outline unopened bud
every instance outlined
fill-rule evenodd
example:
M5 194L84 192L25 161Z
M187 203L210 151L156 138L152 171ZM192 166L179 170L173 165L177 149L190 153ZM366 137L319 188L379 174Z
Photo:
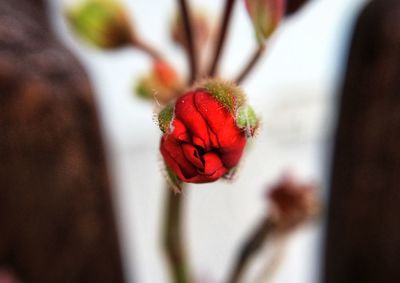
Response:
M196 43L199 51L203 48L211 34L211 27L205 13L201 11L195 10L192 14L192 22L194 33L196 36ZM174 42L182 47L187 48L188 46L185 30L181 13L177 13L172 23L170 31L171 31L171 37Z
M245 0L247 10L252 21L255 31L257 40L260 44L272 34L275 30L279 24L283 16L284 12L284 0Z
M268 195L271 207L271 216L281 230L286 231L293 229L306 222L317 215L320 209L320 203L317 196L316 187L314 184L307 184L299 183L290 177L284 177L279 183L272 188Z
M130 24L127 16L118 0L85 0L68 10L66 14L69 22L74 31L82 38L98 48L109 49L121 47L128 44L131 40L132 32Z
M154 99L163 104L167 103L173 99L182 87L183 83L181 79L173 68L167 63L163 61L158 60L154 62L152 71L147 75L141 78L138 82L136 86L136 94L143 98L150 99Z

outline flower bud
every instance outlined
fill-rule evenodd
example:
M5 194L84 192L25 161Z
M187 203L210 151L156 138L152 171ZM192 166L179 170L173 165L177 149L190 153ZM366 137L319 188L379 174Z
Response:
M192 14L192 22L194 33L196 36L196 44L198 50L202 50L211 34L211 27L208 20L206 15L201 11L195 10ZM188 47L185 30L182 17L179 11L174 18L170 29L171 37L176 44L186 48Z
M279 183L272 188L268 195L271 207L271 216L279 229L283 231L288 231L293 229L306 222L317 215L320 209L320 204L317 196L316 187L314 184L306 184L300 183L289 177L284 177Z
M66 14L69 23L77 35L98 48L109 49L117 48L126 45L131 41L132 31L127 16L118 0L84 0L84 1L68 10Z
M152 71L147 75L141 78L138 82L136 86L136 94L142 98L151 99L155 99L163 104L167 103L175 97L178 91L182 88L183 84L182 80L177 74L173 68L167 63L159 60L154 61Z
M255 30L257 41L261 44L266 39L274 32L281 20L283 16L284 12L284 0L245 0L247 10L252 21Z
M180 181L195 183L213 182L232 173L240 161L246 142L246 134L242 127L237 126L241 124L245 128L249 123L253 125L257 124L254 113L245 104L245 98L241 89L232 83L216 80L209 80L199 84L192 90L188 91L178 98L176 102L167 106L158 116L159 126L163 133L160 145L160 150L169 172L173 172ZM238 116L244 116L246 111L252 117L246 122L238 123Z

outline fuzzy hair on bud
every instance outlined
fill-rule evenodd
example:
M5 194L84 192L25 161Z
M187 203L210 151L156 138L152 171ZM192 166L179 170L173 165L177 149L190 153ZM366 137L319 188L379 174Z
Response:
M173 119L174 113L174 108L172 104L169 104L159 113L158 118L158 124L160 129L163 133L167 133L169 128L170 128L172 119Z
M232 113L236 113L237 109L246 103L246 98L244 93L240 87L235 84L235 83L218 79L208 79L199 83L195 85L195 88L200 89L204 89L217 100L228 109Z

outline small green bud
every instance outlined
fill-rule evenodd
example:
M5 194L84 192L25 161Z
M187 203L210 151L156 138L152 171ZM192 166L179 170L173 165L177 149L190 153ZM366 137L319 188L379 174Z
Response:
M140 97L145 99L149 99L153 97L152 96L151 83L149 79L145 77L142 77L138 82L135 87L135 93Z
M259 44L263 44L264 40L270 37L275 30L279 24L283 16L284 12L284 0L245 0L246 7L249 15L252 21L254 27L257 40Z
M118 0L85 0L78 5L74 6L66 12L66 15L69 23L75 32L82 38L88 42L99 48L109 49L121 47L127 44L131 41L132 31L127 17L121 5Z

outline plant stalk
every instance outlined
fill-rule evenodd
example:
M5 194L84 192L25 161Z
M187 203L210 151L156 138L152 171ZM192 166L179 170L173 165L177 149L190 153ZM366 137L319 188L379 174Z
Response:
M226 0L225 4L224 13L220 27L218 38L217 42L216 43L213 55L213 57L210 69L208 73L209 76L211 77L215 76L216 72L217 72L218 68L219 61L224 47L224 44L226 40L227 33L230 23L232 13L235 2L235 0Z
M258 47L254 52L250 59L243 69L239 74L235 80L236 83L239 84L243 82L251 72L256 65L259 60L265 52L266 48L265 44L262 44L258 46Z

